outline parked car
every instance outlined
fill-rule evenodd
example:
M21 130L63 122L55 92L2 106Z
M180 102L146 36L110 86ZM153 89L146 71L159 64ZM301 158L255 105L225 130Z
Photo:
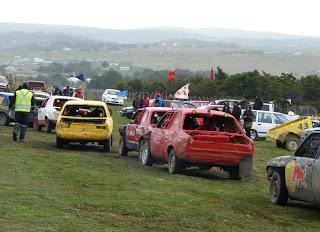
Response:
M253 122L251 130L251 139L264 138L265 138L269 130L277 126L287 122L290 121L281 113L273 112L269 111L265 111L253 110L253 115L254 113L255 117L253 120Z
M320 187L319 183L320 173L320 132L316 131L308 135L292 156L281 156L268 161L267 166L267 175L270 182L269 193L269 198L272 203L282 205L287 203L288 199L304 201L313 204L320 204Z
M26 81L23 83L27 83L28 89L31 91L40 91L47 92L48 88L48 85L44 82L43 81L29 80L30 81Z
M298 147L300 143L301 139L301 137L305 129L312 128L313 125L311 117L301 117L297 119L292 121L290 121L285 123L269 130L267 134L267 138L266 139L267 141L276 143L277 147L281 148L285 148L290 151L295 151Z
M126 118L131 119L133 115L135 112L134 108L132 107L134 106L128 106L130 107L125 107L120 110L120 115L123 117L128 117Z
M70 100L80 100L79 98L64 96L52 96L45 99L40 108L39 109L38 107L36 120L34 121L33 126L35 129L40 131L43 127L46 127L47 132L51 132L55 127L56 126L56 122L60 114L61 109L66 102Z
M244 178L252 175L252 159L255 150L255 146L251 139L247 137L237 121L233 116L222 112L196 109L177 109L168 111L160 120L156 126L146 133L140 144L139 156L143 165L150 165L160 160L168 163L168 169L169 173L175 173L180 171L189 166L197 166L201 169L209 169L213 166L217 166L229 172L232 178Z
M59 117L57 121L56 130L56 147L61 148L66 144L73 142L79 142L84 145L87 143L92 142L92 143L96 142L100 145L103 145L103 150L107 152L111 150L112 145L112 141L113 121L111 116L108 110L106 103L97 101L89 101L82 100L78 101L67 101L64 105L62 109Z
M9 82L7 78L4 76L0 76L0 92L9 92L10 88L9 86Z
M12 95L14 94L5 92L0 92L0 126L5 126L9 124L13 119L11 118L11 114L9 109L10 103L10 98L14 96Z
M121 105L122 107L124 102L123 97L121 97L117 96L118 93L120 93L120 91L115 89L106 89L103 94L102 97L102 101L108 104Z
M123 156L127 156L128 151L139 151L139 147L140 143L143 138L145 132L146 132L156 125L161 117L168 111L172 108L158 107L148 107L141 109L137 110L132 118L132 120L129 124L121 126L119 129L120 136L119 149L119 155Z

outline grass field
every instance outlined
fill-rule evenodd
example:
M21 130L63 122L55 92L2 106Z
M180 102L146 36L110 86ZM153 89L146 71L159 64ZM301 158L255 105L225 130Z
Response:
M128 158L121 158L116 153L118 141L118 126L126 121L118 115L119 108L113 106L114 129L114 145L112 153L102 153L101 148L89 146L84 148L79 145L72 145L62 150L55 147L55 135L29 129L25 143L14 143L11 137L12 127L0 127L0 231L320 231L320 212L318 208L297 202L291 202L285 207L271 205L268 200L268 183L265 170L266 161L275 156L288 154L285 150L277 149L271 144L261 141L257 143L257 152L254 162L254 177L242 181L232 180L217 168L207 172L194 169L184 171L181 175L169 175L165 166L144 167L138 162L137 154L131 153Z

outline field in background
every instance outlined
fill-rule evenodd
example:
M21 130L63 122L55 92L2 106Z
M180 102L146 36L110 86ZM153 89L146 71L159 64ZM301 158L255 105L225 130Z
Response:
M28 129L26 143L14 143L11 137L12 127L0 127L0 231L232 231L319 231L320 217L319 209L300 202L291 202L285 207L271 205L268 200L268 183L265 170L265 163L272 157L288 154L285 150L277 149L274 145L261 141L257 142L257 154L254 161L254 177L242 181L232 180L223 172L216 168L207 172L194 169L187 170L179 175L169 175L165 166L144 167L140 164L136 153L131 153L128 158L119 157L116 152L118 143L118 127L129 120L119 117L120 107L112 107L114 123L114 146L110 154L102 152L102 148L90 145L85 147L75 144L62 150L55 147L55 133L49 134Z

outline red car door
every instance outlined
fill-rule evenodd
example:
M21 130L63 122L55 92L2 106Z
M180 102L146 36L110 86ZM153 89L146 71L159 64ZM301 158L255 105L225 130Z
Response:
M132 118L132 121L128 124L126 134L128 143L136 143L138 142L137 137L137 128L140 126L141 120L145 111L146 110L138 110L134 115Z
M173 132L169 131L170 124L171 126L172 121L171 121L175 113L176 112L167 112L162 118L157 125L157 127L152 130L150 144L151 153L156 156L163 158L165 156L168 145L170 142L170 136Z

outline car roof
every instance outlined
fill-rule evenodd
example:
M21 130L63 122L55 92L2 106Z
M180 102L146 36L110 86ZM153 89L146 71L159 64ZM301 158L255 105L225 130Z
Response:
M70 105L86 105L91 106L89 105L94 106L106 106L106 103L105 103L101 101L84 100L83 100L79 100L81 101L67 101L65 104L65 106Z
M8 97L15 95L12 93L4 92L0 92L0 94L6 96L10 96Z
M206 114L220 116L225 116L226 114L225 112L219 111L215 111L211 110L209 111L206 109L201 109L195 108L197 109L191 108L181 108L177 109L171 109L170 112L175 112L173 111L182 112L184 114L194 114L192 113L199 114ZM233 115L228 114L231 116Z
M66 96L62 96L54 95L56 96L51 96L48 98L55 99L53 100L58 99L64 99L77 100L81 100L81 99L74 97Z
M144 109L152 112L156 111L161 112L165 112L173 109L169 107L147 107Z

